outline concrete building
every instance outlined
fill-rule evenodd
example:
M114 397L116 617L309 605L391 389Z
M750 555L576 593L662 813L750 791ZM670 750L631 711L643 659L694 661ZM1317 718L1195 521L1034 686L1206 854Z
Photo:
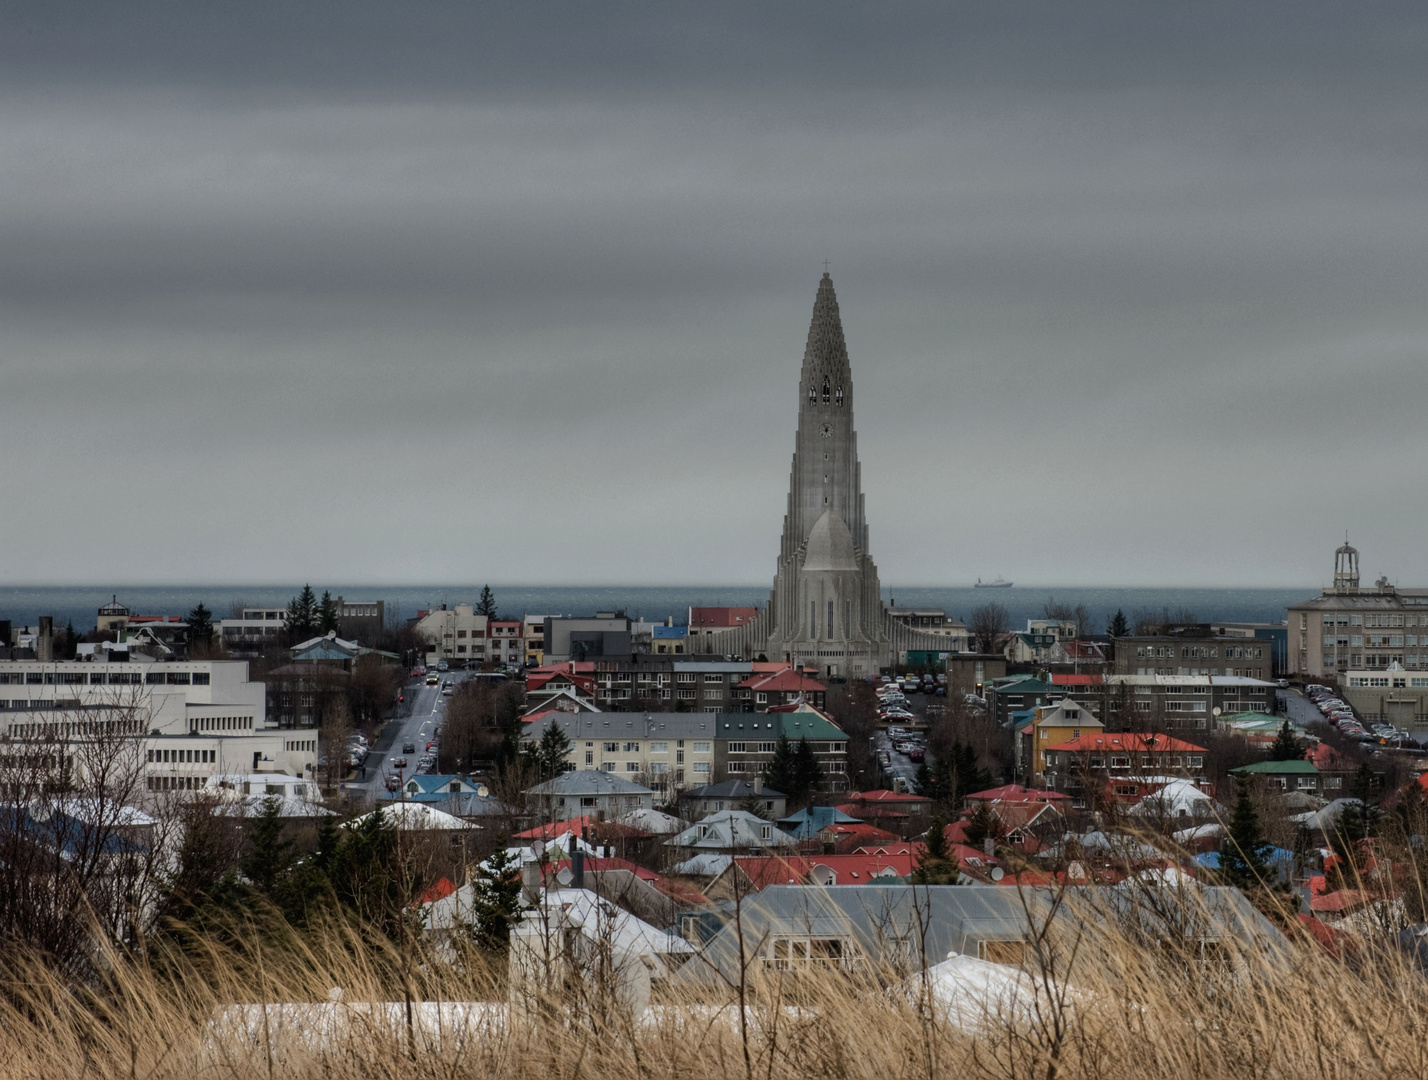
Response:
M421 613L415 626L416 633L426 642L426 666L434 669L442 660L455 667L479 666L487 661L488 620L486 616L476 614L473 605L457 605L450 609L444 606L439 609Z
M1274 645L1272 641L1238 634L1223 635L1215 633L1209 624L1175 627L1163 635L1129 636L1116 639L1114 673L1121 675L1226 675L1268 680L1274 676Z
M799 382L799 412L789 491L776 573L767 608L746 625L709 636L714 651L747 659L781 660L813 668L822 677L867 677L894 665L905 650L938 651L946 641L891 620L882 604L877 569L871 558L854 425L851 367L831 277L825 272L817 291Z
M1400 589L1381 577L1370 587L1360 586L1358 551L1346 542L1336 550L1333 584L1323 589L1320 596L1291 606L1288 610L1288 644L1291 673L1302 679L1333 683L1343 672L1384 671L1396 664L1408 671L1428 670L1428 589Z
M132 736L138 741L148 790L195 790L208 786L215 777L233 773L281 773L310 777L317 760L316 734L284 732L268 724L263 683L250 681L246 661L156 661L143 653L117 650L95 650L88 659L69 661L0 661L0 731L8 744L53 740L76 744L94 732Z
M337 633L340 637L353 640L369 647L375 647L384 634L385 626L385 602L380 600L374 601L348 601L340 595L336 600Z
M280 647L286 615L286 608L242 608L239 617L219 620L215 623L216 633L225 650L232 656L256 656L265 651Z
M615 612L598 612L592 617L549 616L545 618L543 631L544 649L544 663L605 659L629 659L634 653L634 625L623 611Z
M772 758L781 733L794 742L806 737L820 763L829 791L846 790L847 735L818 712L808 711L769 714L652 712L604 713L550 711L525 726L523 740L537 742L549 723L558 726L572 742L569 760L576 768L614 773L644 784L668 797L682 790L732 778L752 780Z
M526 615L522 621L522 634L526 657L527 667L538 667L544 664L544 627L547 616L537 615Z
M1371 722L1386 722L1402 730L1417 732L1428 730L1428 671L1411 672L1399 665L1391 664L1387 670L1351 670L1338 673L1337 692L1363 720Z

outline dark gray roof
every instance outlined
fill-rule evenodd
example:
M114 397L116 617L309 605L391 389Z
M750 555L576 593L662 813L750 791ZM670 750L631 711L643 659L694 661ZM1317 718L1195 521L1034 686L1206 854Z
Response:
M707 798L742 799L759 797L776 798L787 798L786 794L767 787L756 792L753 782L741 779L730 779L718 783L705 785L686 790L681 797L696 799Z
M543 716L537 721L527 724L524 737L538 739L550 722L555 724L571 739L634 738L711 739L717 735L716 725L720 714L663 712L604 712L562 713L557 711Z
M590 796L611 795L653 795L652 790L619 777L614 774L601 771L583 770L563 773L555 778L530 788L527 794L538 795Z

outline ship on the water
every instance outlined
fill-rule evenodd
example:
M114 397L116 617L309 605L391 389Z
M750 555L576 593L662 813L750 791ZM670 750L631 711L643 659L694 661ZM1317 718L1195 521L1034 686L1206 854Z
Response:
M974 588L1012 588L1013 582L998 577L992 581L984 582L979 578L974 584Z

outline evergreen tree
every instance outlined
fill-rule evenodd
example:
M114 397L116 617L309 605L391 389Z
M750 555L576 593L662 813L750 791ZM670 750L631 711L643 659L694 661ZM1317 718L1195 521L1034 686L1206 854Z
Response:
M1222 841L1220 852L1220 873L1227 883L1243 889L1260 887L1268 883L1271 874L1265 859L1270 846L1263 835L1257 813L1251 799L1249 782L1242 776L1237 778L1237 797L1228 832Z
M1130 630L1127 618L1122 610L1118 609L1107 628L1107 634L1111 637L1116 638L1128 636Z
M336 601L332 598L329 591L324 591L318 608L317 619L319 632L324 635L336 632L338 628L338 610Z
M507 850L507 837L500 836L492 855L478 867L472 895L472 921L468 929L478 947L491 952L506 952L509 947L511 930L528 908L524 898L520 863Z
M356 828L349 828L337 848L329 873L336 898L363 922L373 924L388 933L395 933L403 905L400 886L402 868L399 864L398 836L395 824L381 808L364 818Z
M1290 721L1286 718L1281 725L1275 741L1269 751L1268 760L1275 761L1286 761L1303 759L1303 749L1291 730Z
M549 721L543 731L540 740L533 745L527 745L523 752L535 770L540 781L548 780L573 768L567 760L572 747L572 743L562 728L553 721Z
M1365 762L1356 771L1351 789L1350 801L1346 803L1328 838L1331 849L1338 858L1337 874L1341 887L1356 887L1363 854L1363 842L1378 834L1380 811L1370 800L1375 775Z
M823 779L822 768L806 738L800 738L794 753L794 790L788 794L795 795L799 802L808 802L821 787Z
M947 823L940 813L934 811L929 818L929 825L925 838L925 850L919 857L919 863L927 861L946 861L949 857L949 847L945 832Z
M188 614L187 619L189 626L189 638L192 643L206 645L211 643L214 635L214 628L212 620L212 613L201 601Z
M968 845L980 848L986 839L990 838L997 842L1003 839L1006 833L1005 825L988 803L979 801L965 823L964 834Z
M787 795L791 805L798 802L795 790L797 778L795 749L784 733L780 732L772 758L764 767L763 776L766 786Z
M925 836L925 850L917 857L917 864L910 879L919 884L941 884L955 882L959 874L957 865L951 858L950 849L945 836L945 819L935 811L930 817L928 830Z
M270 900L275 898L278 884L290 868L293 860L293 843L284 836L284 824L281 814L281 804L279 798L271 797L263 801L261 814L251 820L246 832L249 838L247 848L239 864L240 870L258 894Z
M318 601L310 585L305 584L299 595L293 598L288 607L284 623L284 629L291 642L297 643L315 635L319 618Z
M476 614L485 616L489 619L496 619L498 615L493 593L489 585L484 585L475 609Z

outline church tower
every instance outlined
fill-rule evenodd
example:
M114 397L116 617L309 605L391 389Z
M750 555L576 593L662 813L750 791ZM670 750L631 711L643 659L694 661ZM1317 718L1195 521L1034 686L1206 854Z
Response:
M883 658L882 611L877 570L867 553L868 538L853 416L854 391L849 358L832 278L826 272L818 286L798 386L799 412L788 499L776 576L768 611L768 659L801 662L826 675L875 675Z
M853 379L836 296L829 273L824 273L817 291L798 386L798 419L786 511L774 582L767 608L748 624L710 641L710 645L725 654L789 662L817 670L821 677L868 677L898 662L900 652L909 649L935 650L945 647L945 640L917 632L891 620L882 606L877 568L871 559L853 417Z

